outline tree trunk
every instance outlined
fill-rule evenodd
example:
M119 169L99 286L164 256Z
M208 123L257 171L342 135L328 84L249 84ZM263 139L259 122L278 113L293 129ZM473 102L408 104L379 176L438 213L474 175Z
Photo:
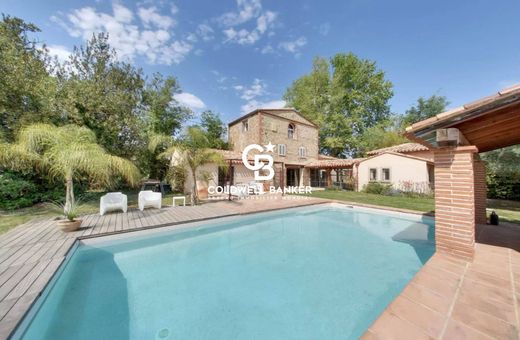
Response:
M72 176L73 175L70 174L66 175L66 198L64 208L64 213L66 214L72 207L75 201L73 189L73 183Z
M198 203L198 188L196 176L196 168L192 168L190 167L191 172L193 181L192 194L191 201L192 199L192 206L197 205Z

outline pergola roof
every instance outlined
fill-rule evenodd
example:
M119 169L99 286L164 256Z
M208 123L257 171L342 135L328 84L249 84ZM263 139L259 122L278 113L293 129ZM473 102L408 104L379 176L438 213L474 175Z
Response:
M470 145L475 145L481 153L512 145L520 144L520 84L516 85L500 91L496 94L483 98L416 123L406 128L405 137L431 148L437 147L436 138L436 129L457 128L464 136Z
M428 151L429 149L425 146L421 144L417 143L404 143L402 144L396 145L384 148L374 150L370 151L367 152L368 155L375 155L387 152L394 152L403 153L421 151Z
M332 169L338 169L351 168L355 164L357 164L365 158L345 159L341 159L335 158L337 159L327 159L317 160L309 163L304 166L307 168Z

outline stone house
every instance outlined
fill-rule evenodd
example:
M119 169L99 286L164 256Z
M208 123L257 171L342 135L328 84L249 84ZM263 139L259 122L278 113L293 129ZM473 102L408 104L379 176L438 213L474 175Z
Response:
M275 174L273 180L263 183L264 187L274 186L279 187L302 186L325 187L344 182L344 176L354 177L353 168L357 160L340 159L319 154L319 134L318 127L312 122L304 118L299 112L292 108L285 108L281 109L257 109L233 121L228 124L228 140L232 150L215 150L221 153L227 164L225 168L210 163L200 168L198 175L209 174L209 176L197 176L211 179L197 182L202 197L209 186L218 186L248 184L254 181L253 171L246 168L242 162L242 152L247 145L256 144L263 146L270 143L275 145L273 154ZM191 179L187 178L185 188L188 193L192 185Z

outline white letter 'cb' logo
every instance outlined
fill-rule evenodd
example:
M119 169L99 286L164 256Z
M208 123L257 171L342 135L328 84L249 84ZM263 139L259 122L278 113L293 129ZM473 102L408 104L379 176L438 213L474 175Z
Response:
M243 150L242 155L242 160L245 167L249 169L254 171L254 177L256 181L265 180L269 180L273 179L274 175L273 162L273 156L266 154L258 154L254 155L254 161L252 166L248 160L248 153L253 149L261 152L265 151L263 147L257 144L250 144ZM273 151L273 146L270 142L267 147L267 151ZM264 170L268 171L268 175L260 175L260 170Z

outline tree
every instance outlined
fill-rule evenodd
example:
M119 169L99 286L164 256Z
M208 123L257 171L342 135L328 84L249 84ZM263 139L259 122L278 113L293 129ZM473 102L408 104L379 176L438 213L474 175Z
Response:
M57 78L59 82L60 114L62 118L61 124L74 124L89 127L96 135L98 142L112 154L128 158L133 157L145 149L146 131L140 107L144 84L141 70L135 68L130 64L118 60L115 52L108 43L108 34L100 33L87 42L85 47L75 48L69 62L57 72Z
M221 154L210 148L211 144L209 140L206 132L197 126L190 126L182 137L162 154L163 157L172 158L174 163L178 166L184 167L188 170L193 183L192 185L191 200L193 206L199 203L198 192L198 187L197 180L207 180L205 175L196 171L205 164L214 163L220 166L224 166L224 160Z
M320 129L320 143L321 151L334 156L355 156L362 153L360 146L360 139L365 130L389 118L391 114L388 102L393 95L391 82L385 79L385 73L377 68L375 62L357 57L353 53L347 54L337 54L330 61L330 66L325 59L319 58L315 59L312 72L296 80L287 90L284 97L289 105L299 110L305 117L318 124Z
M176 79L170 76L165 78L160 73L155 73L143 92L143 96L142 100L148 123L148 129L154 133L173 136L179 131L183 123L192 117L192 111L181 105L175 100L174 95L180 91L180 87Z
M66 194L64 207L65 213L73 206L75 201L73 187L73 182L81 176L89 179L94 182L108 186L112 183L115 176L120 176L133 186L140 180L139 170L128 160L109 154L97 143L95 134L87 128L74 125L67 125L60 127L47 124L34 124L21 129L16 144L0 144L0 165L10 169L18 171L28 167L36 168L47 173L51 178L65 180Z
M25 125L38 122L49 122L53 121L52 107L56 85L55 79L49 76L47 69L49 61L45 48L39 48L36 41L29 38L29 34L39 32L38 27L15 17L3 16L0 25L0 114L2 118L0 124L0 130L7 141L13 141L19 129Z
M432 95L431 97L427 98L421 97L417 100L417 104L413 106L407 110L402 118L402 127L404 128L412 124L417 122L434 116L445 111L449 103L445 96Z
M364 154L369 151L409 142L405 137L403 137L398 128L393 122L389 121L385 121L380 123L365 130L363 134L360 139L359 148Z
M227 149L228 147L227 142L225 142L225 136L227 132L226 126L221 119L219 114L215 113L210 110L208 110L201 113L201 127L205 130L207 137L209 141L209 147L213 148L222 149Z
M284 98L289 105L298 109L305 118L321 126L324 124L326 113L329 112L330 96L330 85L331 81L330 66L327 60L318 56L313 62L313 67L311 73L303 76L294 81L290 87L286 91Z

